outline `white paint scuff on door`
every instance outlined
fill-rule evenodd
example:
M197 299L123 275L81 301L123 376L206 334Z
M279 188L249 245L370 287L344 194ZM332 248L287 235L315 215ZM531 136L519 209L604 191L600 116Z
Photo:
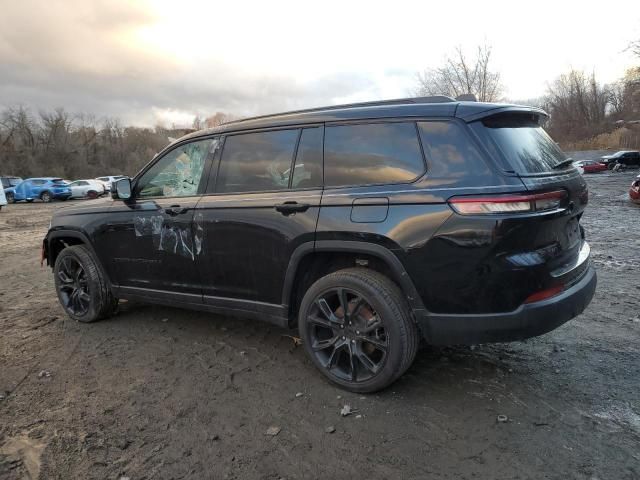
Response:
M152 236L153 248L157 250L182 256L194 260L194 241L190 227L184 227L173 224L165 224L163 215L153 215L149 216L134 216L133 220L135 237L143 237ZM200 218L200 223L196 223L196 248L195 253L199 255L202 245L202 223Z

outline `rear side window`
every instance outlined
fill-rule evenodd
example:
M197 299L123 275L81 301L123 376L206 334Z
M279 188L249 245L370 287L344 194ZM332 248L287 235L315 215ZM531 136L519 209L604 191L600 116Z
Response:
M492 116L471 124L472 128L491 153L499 155L510 167L509 169L520 174L533 174L554 172L554 167L567 159L564 153L539 124L539 115L524 113L509 113ZM572 168L571 164L567 164L565 168Z
M425 167L417 136L415 123L411 122L401 123L383 123L331 126L326 127L325 132L324 172L325 176L325 185L330 186L405 183L413 181L424 173Z
M34 185L43 185L47 182L44 180L33 180L30 182Z
M233 135L226 138L223 149L216 190L220 192L240 192L282 190L288 188L294 152L300 131L296 129Z
M428 122L419 122L418 126L429 169L428 178L460 178L466 176L473 176L476 180L480 177L491 176L491 172L478 149L472 142L470 137L459 124L451 121L430 121Z

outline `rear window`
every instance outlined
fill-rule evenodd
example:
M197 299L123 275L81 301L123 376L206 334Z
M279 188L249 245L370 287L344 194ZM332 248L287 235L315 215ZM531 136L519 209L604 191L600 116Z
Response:
M496 156L506 164L506 168L520 174L529 174L546 173L554 171L554 167L568 158L539 124L539 116L535 114L523 113L509 113L492 116L470 124L473 129L492 155ZM563 168L572 168L569 163Z
M419 144L415 122L386 123L328 126L325 130L325 163L324 167L325 185L334 186L402 183L412 182L424 173L425 167Z
M67 183L62 179L56 179L52 180L52 183L55 184L61 184L65 185Z

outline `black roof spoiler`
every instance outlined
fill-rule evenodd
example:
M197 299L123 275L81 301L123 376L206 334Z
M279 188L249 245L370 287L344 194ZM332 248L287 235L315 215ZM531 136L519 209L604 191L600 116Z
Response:
M455 116L467 122L471 122L494 115L511 112L515 113L519 112L536 114L546 118L549 115L543 110L536 107L516 105L502 105L479 103L459 103L456 111Z

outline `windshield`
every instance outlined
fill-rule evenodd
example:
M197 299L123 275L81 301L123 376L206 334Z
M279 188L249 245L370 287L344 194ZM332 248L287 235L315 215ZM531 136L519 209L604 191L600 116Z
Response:
M491 153L506 162L510 170L520 174L551 173L557 165L568 160L564 153L539 124L539 116L535 114L523 113L507 113L493 116L471 124L471 126ZM572 168L571 162L567 162L564 168Z

